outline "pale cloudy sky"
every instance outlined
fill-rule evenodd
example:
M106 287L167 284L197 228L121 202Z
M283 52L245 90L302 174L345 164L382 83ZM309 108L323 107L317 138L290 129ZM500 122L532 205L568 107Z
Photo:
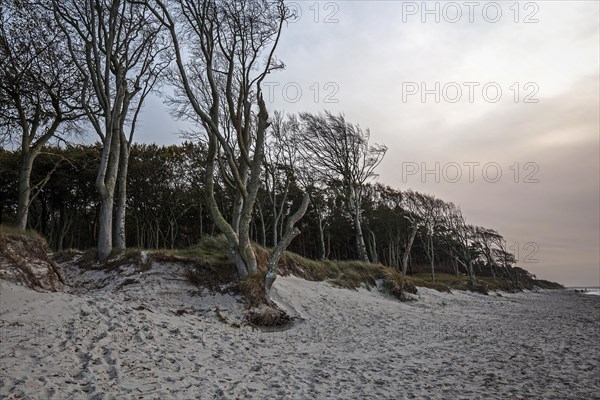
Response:
M377 1L290 1L301 17L285 29L278 55L288 66L271 77L271 107L289 112L330 110L344 113L349 120L371 130L373 141L386 144L390 149L379 170L379 181L401 189L411 188L427 192L460 205L469 222L497 229L519 253L521 266L544 278L570 285L600 286L600 124L599 1L551 1L525 2L428 2L424 11L423 2ZM172 120L159 97L148 101L136 140L164 144L179 142L177 131L186 125ZM434 173L421 176L422 169L435 170L439 164L439 183ZM469 180L469 166L464 163L471 163L474 183ZM457 164L463 177L457 179Z

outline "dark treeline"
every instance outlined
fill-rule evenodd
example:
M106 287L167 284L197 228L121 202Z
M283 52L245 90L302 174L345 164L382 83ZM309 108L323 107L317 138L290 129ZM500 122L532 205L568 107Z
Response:
M404 259L408 273L431 272L513 278L515 258L506 248L504 239L494 230L467 225L455 206L431 196L409 191L404 192L379 184L364 184L361 206L362 228L369 260L402 269ZM203 236L220 234L206 208L203 178L205 172L206 146L185 141L180 145L163 146L136 144L131 147L128 178L126 232L127 247L148 248L183 248L196 244ZM44 148L32 170L33 201L30 207L29 226L44 235L53 250L92 248L96 246L100 204L94 191L95 172L101 149L100 145ZM359 255L355 239L353 218L346 210L346 197L339 181L327 186L312 186L310 206L298 226L302 233L290 245L289 249L311 259L358 259ZM303 195L298 178L282 165L272 165L265 161L264 170L270 172L275 181L265 179L259 191L251 225L251 239L267 247L275 246L293 206ZM16 223L18 168L21 152L0 151L0 223ZM232 210L233 194L222 181L215 193L224 210Z

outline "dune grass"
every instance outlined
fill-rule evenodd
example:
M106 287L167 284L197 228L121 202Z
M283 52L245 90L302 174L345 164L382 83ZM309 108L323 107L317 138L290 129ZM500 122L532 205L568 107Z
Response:
M218 236L205 236L199 243L188 248L171 250L149 250L146 268L152 261L161 262L174 262L189 265L188 278L192 283L218 291L233 289L247 297L253 305L264 304L264 276L270 258L271 250L254 243L256 259L259 271L247 277L243 282L239 282L236 267L229 258L227 240L222 234ZM279 261L278 274L283 276L292 275L311 281L325 281L339 287L354 290L361 288L371 289L379 284L383 290L395 297L404 299L400 290L402 275L398 270L379 264L375 264L352 260L312 260L286 250ZM514 291L514 282L503 279L495 280L491 277L477 277L478 287L472 289L468 275L436 274L436 283L432 283L430 273L419 273L405 278L405 291L409 293L417 293L417 287L431 288L443 292L450 292L454 290L474 290L484 293L490 291ZM92 249L84 252L78 263L83 268L113 270L123 265L135 263L142 264L141 249L114 250L108 261L102 264L97 263L95 250ZM0 231L21 232L13 228L1 226ZM31 231L27 235L38 235Z
M354 290L363 287L369 289L377 286L378 280L382 285L383 289L393 296L400 298L401 274L395 269L378 264L371 264L358 261L320 260L312 260L291 252L285 252L279 261L278 270L279 276L294 275L310 281L326 281L338 287ZM223 283L237 281L237 271L234 264L229 259L226 239L222 236L203 238L198 244L186 249L178 250L163 250L152 253L152 259L159 261L181 261L190 263L191 270L189 278L194 283L203 284L210 274L220 276L217 280ZM236 289L247 298L252 306L257 306L265 303L264 284L264 277L270 257L271 250L254 243L257 262L259 272L249 275L243 282L237 282ZM405 290L410 293L416 293L416 289L409 279L405 284Z

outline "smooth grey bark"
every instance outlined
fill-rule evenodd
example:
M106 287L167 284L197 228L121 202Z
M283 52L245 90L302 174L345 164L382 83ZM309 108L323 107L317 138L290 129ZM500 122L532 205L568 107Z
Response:
M348 200L351 208L351 212L353 217L353 221L355 232L355 238L359 259L365 263L369 263L369 260L366 248L363 231L362 232L361 215L361 207L360 203L359 196L356 192L356 190L352 190Z
M113 238L114 242L114 247L117 249L126 249L126 217L127 185L127 180L130 150L130 144L121 133L120 155L117 182L117 197L115 207L115 222Z
M356 212L354 218L355 237L358 254L360 260L366 263L369 263L369 259L367 253L366 246L364 241L364 237L360 221L360 218Z
M22 155L21 167L19 174L19 189L17 215L17 227L24 230L27 228L28 212L30 203L31 185L30 179L34 160L37 154L29 152Z
M296 236L300 235L300 230L294 225L305 215L309 202L309 197L307 193L304 193L301 205L295 213L288 218L284 234L277 245L275 247L269 261L267 272L265 279L265 295L268 302L270 302L270 294L272 286L276 279L279 260L285 250Z
M118 136L118 132L107 132L108 142L104 146L100 164L96 180L96 188L99 194L100 200L99 227L98 235L97 256L99 261L104 261L110 256L113 246L113 235L112 237L114 197L120 156L120 148L121 144Z

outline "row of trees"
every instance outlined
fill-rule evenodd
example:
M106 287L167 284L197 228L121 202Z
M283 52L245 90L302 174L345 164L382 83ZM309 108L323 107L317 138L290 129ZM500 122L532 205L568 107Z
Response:
M455 206L426 195L367 184L387 151L385 146L370 143L370 132L345 120L344 115L302 113L296 117L268 111L261 91L264 78L284 65L274 56L284 28L292 13L282 0L54 0L44 2L22 0L0 2L0 128L2 142L17 144L18 152L2 152L2 198L0 217L14 212L14 223L21 228L32 226L46 234L54 248L96 245L99 261L104 261L114 248L188 246L208 231L224 234L241 278L258 270L252 239L274 248L265 282L267 293L275 278L278 258L302 231L301 239L292 246L299 252L313 257L357 258L367 262L384 262L407 271L415 239L430 263L433 281L437 264L461 265L476 285L473 267L481 256L494 274L512 261L503 247L501 238L493 231L468 226ZM147 95L167 85L168 102L175 117L193 122L197 129L186 134L193 142L164 148L133 145L137 121ZM93 147L65 145L74 135L92 131L99 141ZM54 141L63 147L47 147ZM346 232L353 232L350 245Z
M368 261L381 263L408 273L430 271L433 281L437 272L470 275L475 286L477 275L511 278L515 258L506 248L506 241L494 230L469 225L455 205L425 194L411 191L401 192L385 185L368 183L361 186L360 220ZM131 148L127 198L126 245L142 248L183 248L198 242L203 236L221 233L213 222L205 200L206 144L187 143L164 147L134 144ZM286 154L296 155L296 163L269 162L266 156L263 167L265 173L257 194L257 200L250 223L250 239L266 247L276 247L289 222L297 222L301 235L290 246L291 250L313 259L358 259L361 251L356 242L355 212L348 204L348 197L341 176L321 180L312 165L300 163L302 151L299 144ZM45 182L44 186L35 190L29 219L31 227L44 234L54 249L94 247L101 206L93 191L96 164L101 156L100 144L93 146L77 146L45 148L31 173L33 182ZM13 222L16 217L17 199L16 186L20 153L3 151L0 155L0 222ZM235 193L222 178L216 183L215 198L228 221L232 218ZM305 192L311 194L305 217L298 222L293 218L294 204L301 203ZM270 146L267 153L283 151L277 146ZM301 182L311 176L309 187ZM278 160L288 159L280 154Z

